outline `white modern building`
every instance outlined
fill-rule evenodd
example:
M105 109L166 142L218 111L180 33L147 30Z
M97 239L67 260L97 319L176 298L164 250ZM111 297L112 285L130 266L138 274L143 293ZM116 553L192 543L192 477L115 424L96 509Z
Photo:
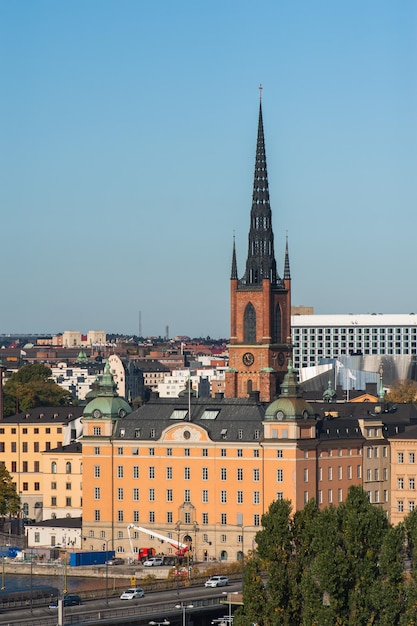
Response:
M220 368L199 368L195 370L191 370L187 368L177 370L173 370L171 374L164 376L164 381L158 383L158 392L160 397L169 398L178 397L181 392L188 388L189 380L191 380L192 389L197 396L201 396L208 397L212 395L212 381L224 381L224 374L226 367Z
M319 365L322 359L349 356L386 355L395 357L404 355L409 356L411 361L417 353L417 314L351 314L329 315L291 315L294 367L298 369Z
M76 365L70 365L65 362L59 362L56 367L51 367L52 374L51 378L59 385L70 392L77 399L81 401L85 399L87 393L91 390L91 386L96 380L98 374L102 372L102 367L98 370L94 371L82 366Z

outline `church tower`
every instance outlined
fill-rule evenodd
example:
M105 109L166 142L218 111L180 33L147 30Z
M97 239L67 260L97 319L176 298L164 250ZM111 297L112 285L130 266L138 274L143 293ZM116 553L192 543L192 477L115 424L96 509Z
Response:
M286 241L283 278L278 275L275 257L267 172L261 97L260 101L255 168L246 270L242 278L238 278L235 241L233 247L230 288L231 296L231 327L229 351L229 369L226 375L226 386L225 397L247 398L252 392L259 392L259 397L262 402L269 402L278 395L280 385L286 372L291 348L291 283L288 245Z

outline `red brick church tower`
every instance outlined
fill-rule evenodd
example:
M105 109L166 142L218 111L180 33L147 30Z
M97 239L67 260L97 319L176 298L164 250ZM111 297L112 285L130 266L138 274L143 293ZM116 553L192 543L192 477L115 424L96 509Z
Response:
M261 402L269 402L279 394L279 386L285 374L291 347L291 284L288 248L288 240L286 244L283 279L278 275L276 266L267 173L261 99L259 113L256 157L246 270L242 278L238 279L235 244L233 242L233 251L231 277L231 332L229 350L229 369L226 374L226 386L225 397L247 398L251 392L258 391Z

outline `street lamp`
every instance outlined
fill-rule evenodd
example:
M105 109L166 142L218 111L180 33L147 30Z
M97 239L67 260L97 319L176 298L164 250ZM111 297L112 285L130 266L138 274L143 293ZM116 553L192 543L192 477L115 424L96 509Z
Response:
M177 550L176 571L176 592L178 598L179 596L179 553L180 547L179 549L180 539L180 530L181 522L177 521L175 528L175 529L177 533Z
M162 621L150 621L149 624L151 626L169 626L170 624L170 622L166 619Z
M31 549L30 556L30 612L32 615L33 611L33 553Z
M239 593L237 592L222 592L222 594L227 596L228 608L229 606L228 615L228 622L229 626L231 626L233 621L231 606L232 606L231 597L232 595L236 595Z
M179 604L175 605L175 608L180 609L182 609L183 618L182 619L182 626L186 626L186 609L190 609L194 607L194 605L192 604L188 604L188 605L183 602L182 602Z
M109 602L108 583L108 572L109 562L108 564L109 558L109 554L108 545L109 541L112 541L112 539L103 539L104 543L103 548L105 547L106 551L106 558L105 562L106 570L106 606L109 606Z

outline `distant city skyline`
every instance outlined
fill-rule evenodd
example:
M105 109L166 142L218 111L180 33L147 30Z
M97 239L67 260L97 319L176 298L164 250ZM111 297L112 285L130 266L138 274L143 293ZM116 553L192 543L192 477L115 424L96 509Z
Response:
M263 115L276 256L279 275L283 273L285 238L288 233L294 305L312 305L316 313L417 313L414 285L414 251L417 220L417 5L412 0L338 3L325 0L278 3L268 0L222 3L217 0L198 7L190 0L144 4L128 0L16 3L0 0L0 52L2 59L1 135L0 150L2 229L0 333L53 333L71 329L138 335L140 310L142 336L178 335L228 337L230 333L229 283L233 238L235 234L239 277L243 275L246 259L256 142L259 84L263 84Z

